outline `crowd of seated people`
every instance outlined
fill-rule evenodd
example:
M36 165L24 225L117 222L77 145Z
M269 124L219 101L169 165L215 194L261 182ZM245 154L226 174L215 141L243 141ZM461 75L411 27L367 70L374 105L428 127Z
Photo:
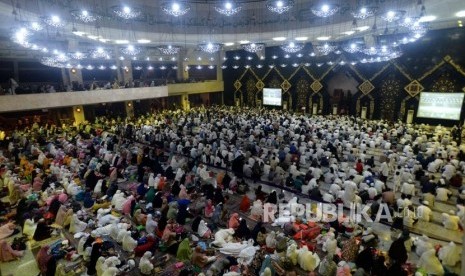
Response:
M444 127L430 128L383 121L367 121L352 117L310 116L275 110L222 107L163 111L136 118L117 119L100 117L94 122L63 128L51 125L9 133L4 145L5 155L0 157L0 173L4 199L0 232L6 260L20 259L24 252L15 248L7 239L20 233L35 241L53 240L59 233L76 235L76 254L81 256L88 275L114 275L132 270L145 275L175 271L184 275L373 275L442 275L454 272L460 260L461 246L449 241L460 236L464 215L462 174L465 168L465 155ZM401 214L388 227L394 228L392 237L380 239L375 224L353 223L346 212L331 221L313 221L302 215L278 213L272 222L262 221L264 203L278 207L310 200L314 202L334 202L349 207L354 203L371 204L368 212L373 218L382 204L389 204L389 211ZM58 269L66 254L58 254L45 244L36 257L41 273L49 275ZM407 215L413 207L422 208L418 216ZM433 216L445 205L451 210ZM439 233L427 232L435 226L440 229ZM420 234L435 234L431 238Z

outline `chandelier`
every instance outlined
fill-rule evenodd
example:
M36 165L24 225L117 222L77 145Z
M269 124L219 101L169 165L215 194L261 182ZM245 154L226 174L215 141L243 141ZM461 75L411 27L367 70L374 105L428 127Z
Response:
M353 53L352 54L360 51L361 49L361 48L358 44L354 43L351 43L343 46L343 50L349 53Z
M313 6L311 9L312 13L317 16L319 17L323 17L323 18L331 16L338 12L340 8L340 6L335 4L333 5L328 4L324 4L320 6Z
M173 3L165 3L162 5L162 9L166 14L177 17L185 15L190 9L190 6L186 3L181 3L175 2Z
M64 27L65 25L65 24L59 16L53 15L52 16L48 16L42 17L43 22L52 27L59 28Z
M373 47L363 49L362 51L364 54L372 56L372 55L376 55L378 52L378 51L375 47L371 46Z
M87 56L86 54L78 51L77 52L69 53L69 55L72 59L77 60L81 60L86 58Z
M14 33L11 38L12 41L26 48L30 48L31 46L28 40L31 33L25 28L21 28L14 32Z
M323 55L327 55L332 52L336 50L337 48L337 46L331 45L327 43L323 44L325 45L320 45L316 47L319 53Z
M89 23L94 22L100 19L101 17L98 15L93 13L86 10L73 10L69 13L76 19L81 21L85 23Z
M205 44L199 44L199 47L201 51L212 54L213 53L217 52L221 49L222 45L218 43L209 43Z
M361 19L362 20L371 17L375 15L377 11L377 7L361 7L359 10L355 11L352 12L352 16L357 19Z
M127 6L122 6L124 7L118 6L114 6L113 9L114 13L119 17L126 20L134 19L140 16L142 13L140 10L131 8Z
M53 57L43 57L40 61L40 63L46 66L53 67L61 67L61 63L60 65Z
M399 25L403 27L410 28L415 24L419 24L418 21L419 18L417 17L405 17L404 19L399 22Z
M267 4L266 5L268 9L272 12L276 13L281 14L290 10L294 5L294 1L292 0L268 0Z
M381 16L383 20L384 20L390 23L393 22L400 20L404 15L406 12L402 10L398 10L396 11L389 11L385 13L385 14Z
M265 44L263 43L251 43L247 44L243 44L241 45L244 50L251 53L255 53L261 51L265 48Z
M162 53L160 54L167 55L174 55L178 54L181 49L181 47L179 46L174 46L170 45L166 46L162 45L161 46L157 46L157 49Z
M92 51L91 56L91 57L95 59L102 58L107 58L109 57L109 53L104 49L102 47L98 47L96 50Z
M126 55L134 56L138 55L141 51L141 48L133 46L134 45L129 45L126 47L124 47L120 49L121 52Z
M290 42L289 44L283 45L281 47L282 50L288 53L294 53L298 52L304 48L306 46L302 43L298 43Z
M34 21L33 22L29 22L27 25L28 28L33 31L39 31L43 30L43 25L38 22Z
M390 56L392 52L391 49L384 45L383 47L382 45L378 51L378 55L383 56Z
M228 1L224 5L220 6L215 6L214 8L217 12L226 16L231 16L237 14L242 8L242 6L238 5L236 5Z
M59 53L54 56L56 57L53 57L57 62L62 63L67 62L71 59L65 54L63 53Z

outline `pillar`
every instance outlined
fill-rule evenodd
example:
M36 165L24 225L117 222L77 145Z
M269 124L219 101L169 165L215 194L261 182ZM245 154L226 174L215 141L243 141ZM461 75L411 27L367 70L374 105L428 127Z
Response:
M223 49L219 54L217 60L216 66L217 76L217 81L223 81L223 69L221 68L224 60L223 59L225 56L225 52Z
M181 105L183 110L188 110L190 109L190 105L189 98L187 93L181 95Z
M186 51L185 49L181 49L178 55L177 61L177 65L176 76L177 81L182 81L186 79L184 73L185 67L184 60L186 57Z
M133 118L134 116L134 103L131 101L127 101L126 103L125 101L125 106L126 116L129 118Z
M71 84L76 83L83 85L83 81L82 70L77 68L71 68L67 69L63 69L66 70L67 79L68 83L64 82L65 86L67 84L73 85ZM76 40L69 40L68 45L68 50L71 52L75 52L79 51L79 42ZM65 81L65 78L62 80Z
M18 61L13 61L13 77L19 84L20 79L19 81L19 70Z
M119 82L123 82L123 84L129 83L132 82L133 78L132 69L132 65L131 60L126 59L122 61L119 61L118 80Z
M74 125L78 125L84 122L85 120L84 109L82 105L78 105L80 106L74 106L73 109Z

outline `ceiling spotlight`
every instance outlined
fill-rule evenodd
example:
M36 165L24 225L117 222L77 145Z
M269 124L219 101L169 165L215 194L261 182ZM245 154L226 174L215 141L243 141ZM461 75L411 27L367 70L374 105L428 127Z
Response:
M268 10L275 13L281 14L290 10L294 5L294 1L292 0L268 0L266 5L267 5Z
M134 19L140 16L141 16L142 12L140 10L136 9L126 6L120 7L122 6L115 6L111 8L113 8L113 12L119 17L125 20L129 20Z
M215 6L214 8L217 12L226 16L231 16L237 14L242 8L242 6L238 5L236 5L228 1L222 6Z
M312 13L317 16L319 17L323 17L323 18L331 16L338 12L340 8L340 6L335 4L334 5L324 4L321 6L315 6L311 8Z
M76 19L81 21L85 23L89 23L94 22L101 18L101 16L94 14L86 10L74 10L70 12L72 16Z
M116 70L117 68L117 66L115 65L111 65L110 68L112 70Z
M103 65L101 65L97 68L100 70L105 70L107 67Z
M179 3L177 2L171 3L165 2L167 3L162 4L162 9L166 14L177 17L185 15L190 9L190 6L186 3Z

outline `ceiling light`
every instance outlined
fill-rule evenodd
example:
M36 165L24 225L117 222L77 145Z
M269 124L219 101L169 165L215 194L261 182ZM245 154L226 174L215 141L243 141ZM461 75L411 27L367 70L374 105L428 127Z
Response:
M246 40L242 40L238 42L241 44L247 44L251 42L247 40Z
M219 51L220 50L221 50L222 45L218 43L210 43L212 42L204 44L199 44L199 47L201 51L206 52L211 54Z
M216 67L212 65L209 65L208 68L210 69L214 69Z
M259 69L263 68L263 65L262 64L258 64L255 66Z
M178 68L179 67L175 65L173 66L172 67L173 70L177 70Z
M64 27L65 25L65 23L61 20L59 16L55 15L51 15L53 16L42 17L43 21L48 25L52 27L59 28Z
M378 51L375 47L369 47L371 48L366 48L362 50L364 54L369 55L375 55L379 52Z
M231 16L237 14L242 8L242 6L238 5L236 5L228 1L222 6L215 6L214 8L217 12L226 16Z
M157 46L158 50L164 55L174 55L178 54L181 49L181 47L180 46L166 45L160 45L162 46Z
M222 65L221 67L222 69L226 69L228 67L226 65Z
M86 69L89 70L93 70L94 68L94 66L90 65L86 66Z
M85 23L89 23L94 22L101 18L100 16L86 10L74 10L70 12L72 16L76 19L81 21Z
M105 70L107 67L103 65L101 65L97 68L100 70Z
M463 10L458 12L454 15L457 17L465 17L465 10Z
M249 57L248 55L247 60L252 60L253 59L250 55Z
M274 41L282 41L286 40L286 37L276 37L272 38Z
M134 19L140 16L141 16L142 12L140 10L136 9L126 6L120 7L122 6L115 6L114 5L113 10L115 14L123 19L127 20Z
M303 54L301 53L297 54L296 56L299 58L303 57Z
M306 46L302 43L298 43L290 42L289 44L283 45L281 47L282 50L288 53L295 53L300 51Z
M240 67L238 65L234 65L233 68L234 69L238 69Z
M320 6L315 6L311 8L312 13L317 16L319 17L323 17L323 18L331 16L338 12L341 6L337 5L324 4Z
M305 63L304 66L308 67L312 64L309 63Z
M176 17L185 15L190 9L190 6L186 3L180 3L176 2L172 3L167 2L162 5L162 10L167 14Z
M98 39L98 40L103 43L105 43L111 40L108 39L102 38L100 38Z
M436 16L432 15L426 15L428 16L423 16L417 21L421 23L427 22L430 22L436 20L437 18Z
M97 40L98 38L98 36L93 35L89 35L86 37L93 40Z
M361 32L365 31L371 28L368 26L360 26L362 27L358 27L355 29Z
M349 36L355 33L355 31L347 31L342 33L342 34L348 35Z
M322 37L317 37L317 40L322 41L326 41L330 39L332 37L328 36L320 36Z
M118 44L128 44L129 42L129 40L115 40L115 43Z
M266 5L268 9L272 12L276 13L281 14L290 10L294 5L294 1L292 0L268 0Z
M314 57L317 55L313 52L312 51L309 55L309 56Z
M201 70L203 67L201 65L197 65L196 68L197 70Z
M279 57L277 55L273 55L272 58L273 59L277 59Z
M154 67L150 65L146 68L149 70L153 70L154 68Z
M404 19L399 22L399 26L400 25L404 27L409 28L415 23L418 23L419 18L417 17L405 17Z
M233 46L234 44L234 42L227 42L223 44L226 46Z
M115 65L111 65L109 68L113 70L116 70L117 68L117 66Z
M352 11L352 16L357 19L361 19L362 20L370 17L375 15L377 10L377 8L375 7L363 7L358 10L353 12Z
M166 66L162 65L161 67L160 65L160 70L165 70L168 68Z
M87 33L79 31L76 31L72 32L73 34L78 36L82 36L86 34Z
M295 40L298 41L305 41L309 38L304 36L303 36L301 37L296 37Z
M136 41L141 44L146 44L151 42L151 40L145 39L140 39Z
M240 56L237 55L232 58L235 60L240 60Z
M261 51L265 48L265 44L263 43L248 43L250 44L245 44L241 45L244 50L251 53L255 53Z
M120 56L118 59L122 61L126 59L125 58L124 56Z

